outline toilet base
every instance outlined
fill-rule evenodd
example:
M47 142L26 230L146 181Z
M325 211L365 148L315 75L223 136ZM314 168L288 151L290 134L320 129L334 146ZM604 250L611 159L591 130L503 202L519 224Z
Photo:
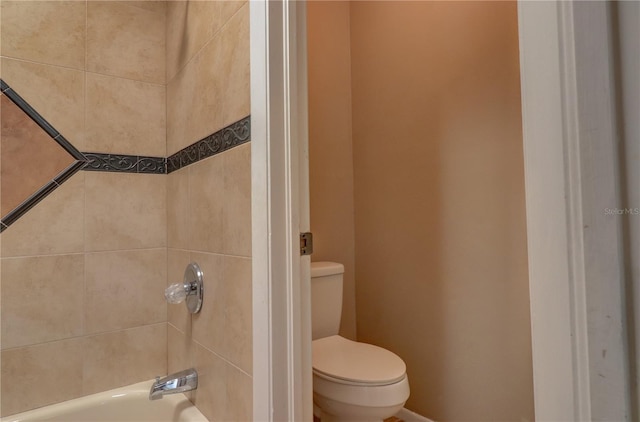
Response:
M314 420L316 420L319 422L384 422L384 420L382 419L369 420L369 419L365 420L361 419L345 418L338 418L331 415L324 415L326 416L316 418L314 414Z
M315 401L318 398L314 397L314 419L319 418L321 422L381 422L385 419L394 415L403 408L404 403L392 406L380 407L367 407L348 404L325 398L321 399L322 405L321 409Z

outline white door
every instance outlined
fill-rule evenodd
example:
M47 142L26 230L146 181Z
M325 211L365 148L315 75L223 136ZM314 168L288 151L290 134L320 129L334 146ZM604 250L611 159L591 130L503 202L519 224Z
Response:
M599 1L589 2L539 1L519 0L519 22L527 220L535 408L536 419L542 421L632 420L630 364L625 310L626 278L624 271L625 252L620 219L604 210L623 207L619 189L620 169L615 109L615 75L612 45L612 3Z

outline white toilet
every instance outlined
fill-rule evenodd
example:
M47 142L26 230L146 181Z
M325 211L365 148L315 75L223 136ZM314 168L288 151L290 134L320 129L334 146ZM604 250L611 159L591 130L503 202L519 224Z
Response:
M342 264L329 262L311 262L312 319L313 341L312 349L314 414L323 422L332 421L380 421L397 413L404 405L410 394L405 362L395 354L378 346L352 341L338 335L341 317L344 268Z

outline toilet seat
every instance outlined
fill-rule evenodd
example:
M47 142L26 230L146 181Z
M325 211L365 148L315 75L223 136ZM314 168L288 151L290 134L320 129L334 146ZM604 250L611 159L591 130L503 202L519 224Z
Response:
M406 366L403 360L392 352L374 345L352 341L337 335L313 340L312 347L313 353L312 358L314 375L335 383L358 386L383 386L397 383L406 378Z

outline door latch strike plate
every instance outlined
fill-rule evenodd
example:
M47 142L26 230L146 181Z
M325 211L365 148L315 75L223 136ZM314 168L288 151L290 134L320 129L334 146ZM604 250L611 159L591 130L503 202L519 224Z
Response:
M302 256L307 255L311 255L313 252L313 236L311 232L307 232L305 233L301 233L300 236L300 253Z

